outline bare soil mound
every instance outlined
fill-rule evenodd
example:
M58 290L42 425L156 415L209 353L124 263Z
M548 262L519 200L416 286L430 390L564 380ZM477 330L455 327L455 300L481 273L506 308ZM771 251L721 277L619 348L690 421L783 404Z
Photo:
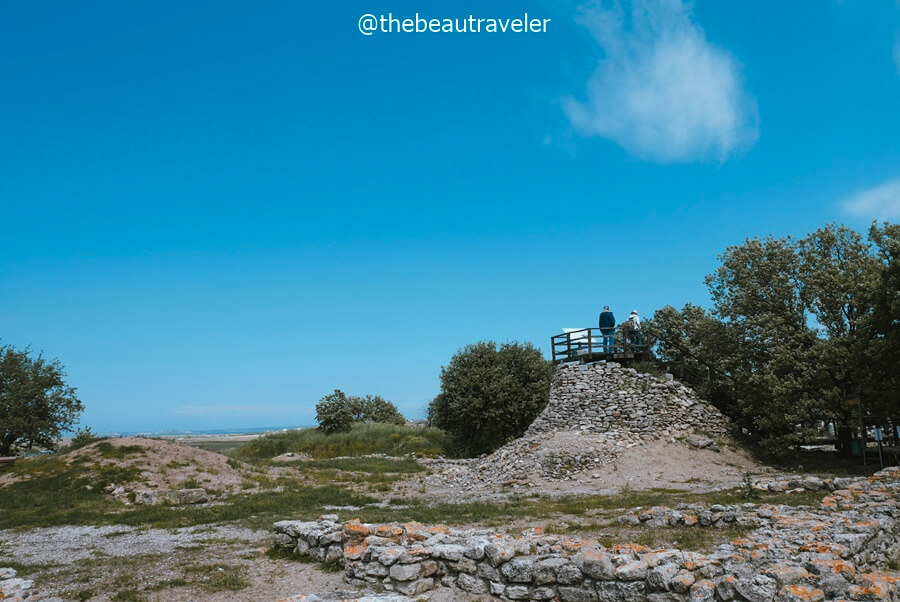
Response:
M701 491L742 486L746 476L772 472L769 468L760 466L743 450L727 445L710 449L698 449L673 438L645 442L628 447L614 447L602 435L572 431L561 431L547 434L522 438L483 458L472 460L424 460L437 473L426 478L429 495L445 499L493 496L499 493L536 493L553 495L614 493L625 488L638 489L663 488Z
M241 489L241 485L246 479L245 471L234 467L241 466L223 455L170 441L144 438L128 437L99 441L64 455L63 459L68 462L81 462L90 465L106 466L111 465L124 468L136 468L140 477L128 483L120 483L127 489L146 488L162 490L174 490L190 488L202 488L212 492L233 492Z

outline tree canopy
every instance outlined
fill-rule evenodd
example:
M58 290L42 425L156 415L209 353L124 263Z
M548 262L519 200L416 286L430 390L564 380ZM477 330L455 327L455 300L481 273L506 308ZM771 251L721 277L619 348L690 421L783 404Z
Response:
M455 452L461 455L472 456L492 451L510 440L520 436L548 403L553 367L531 343L505 343L498 345L490 340L469 345L458 351L441 371L441 391L430 404L428 414L431 425L447 431L451 438Z
M29 349L18 350L10 346L0 345L0 455L11 455L16 448L30 448L36 446L52 448L63 431L70 430L76 423L84 407L76 395L76 390L66 383L64 369L57 360L47 360L40 355L32 356Z
M872 224L867 238L843 225L829 224L800 239L770 237L746 240L743 244L727 248L720 258L720 266L706 279L713 301L711 312L690 304L679 310L668 306L656 312L649 326L659 338L656 349L660 359L669 364L680 379L688 381L733 417L744 432L776 454L799 442L808 441L822 422L853 424L852 410L845 402L848 397L860 397L871 417L888 416L898 408L900 357L900 226Z
M354 422L383 423L402 425L406 422L404 417L393 403L377 395L355 396L349 396L337 388L334 392L323 397L316 406L316 417L320 429L327 433L344 432L349 431Z

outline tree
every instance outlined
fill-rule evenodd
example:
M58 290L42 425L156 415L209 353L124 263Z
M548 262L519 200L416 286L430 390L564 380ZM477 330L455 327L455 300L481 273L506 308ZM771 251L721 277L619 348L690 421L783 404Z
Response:
M825 256L834 250L833 245L825 251L812 252L816 233L801 243L791 238L750 239L740 246L729 247L721 257L721 265L707 280L714 302L713 315L721 321L730 342L727 356L721 358L734 384L733 417L739 426L774 455L784 454L790 445L806 441L815 436L820 422L837 419L844 394L829 369L841 364L835 347L826 347L810 324L810 306L821 300L823 308L836 296L825 290L825 283L810 278L810 264L826 263ZM833 236L824 236L833 244L837 239Z
M431 424L448 432L455 452L461 455L473 456L492 451L514 438L521 436L549 401L549 390L554 368L531 343L505 343L498 346L495 342L487 341L469 345L458 351L441 371L441 391L429 405L428 416Z
M350 430L353 422L353 412L351 404L347 396L341 391L336 389L333 393L325 396L316 404L316 419L319 424L319 429L328 434L340 432L345 432Z
M39 354L32 358L29 349L19 350L3 344L0 348L0 455L11 455L16 448L30 448L34 446L53 448L61 433L73 427L84 407L76 395L76 390L66 384L64 368L57 360L46 360Z
M651 319L646 321L644 327L655 339L654 349L657 361L665 364L670 372L680 381L691 385L701 397L708 400L727 413L734 403L734 391L727 360L735 355L735 344L723 324L702 307L688 303L680 310L668 305L656 311Z
M363 397L353 396L348 397L355 422L382 423L403 425L407 422L404 417L393 403L377 395L367 395Z
M872 411L892 418L896 427L900 409L900 324L900 224L883 223L881 227L874 223L869 230L869 240L873 243L877 262L876 275L870 292L871 314L863 322L861 328L863 338L871 342L864 359L868 386L862 391L869 402L867 406Z
M350 430L354 422L371 423L375 422L402 425L407 421L393 403L377 395L355 396L348 396L340 390L336 389L333 393L323 397L316 406L316 416L320 429L327 433L345 432Z
M649 323L658 338L656 354L684 379L702 391L730 415L744 432L776 456L816 435L823 421L852 426L856 422L843 400L854 395L863 398L870 417L889 417L891 407L896 408L900 354L897 314L900 279L896 258L900 252L900 226L872 226L867 243L859 233L842 225L829 224L801 239L781 238L748 239L741 245L730 247L720 256L721 265L706 280L713 298L712 312L688 304L681 312L670 307L659 310Z

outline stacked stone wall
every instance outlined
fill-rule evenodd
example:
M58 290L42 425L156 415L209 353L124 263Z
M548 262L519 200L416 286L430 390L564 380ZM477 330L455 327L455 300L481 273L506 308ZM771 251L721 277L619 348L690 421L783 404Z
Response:
M645 601L650 602L779 601L900 600L900 575L878 572L900 557L900 468L893 467L866 479L841 479L818 508L750 504L697 510L697 526L739 523L756 528L745 537L731 541L708 554L672 549L653 550L639 545L618 545L607 549L594 540L545 534L536 528L514 536L489 530L454 530L441 525L426 527L418 523L375 525L352 521L341 524L333 514L312 522L284 521L274 524L274 544L323 561L342 562L348 582L355 585L370 585L412 596L444 585L472 594L512 600L560 600L567 602ZM654 507L634 519L640 521L684 522L684 513Z
M631 441L651 439L682 432L699 431L718 436L728 434L728 419L713 406L697 397L692 389L676 381L661 378L613 363L600 362L587 365L562 365L558 368L551 385L549 404L527 430L526 435L562 430L612 433Z

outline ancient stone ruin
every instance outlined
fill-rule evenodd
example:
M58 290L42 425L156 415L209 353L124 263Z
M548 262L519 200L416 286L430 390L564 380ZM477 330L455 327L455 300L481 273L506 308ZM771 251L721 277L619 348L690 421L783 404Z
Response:
M452 482L459 491L473 491L481 486L516 483L523 486L534 486L536 477L551 481L567 480L580 472L602 470L619 459L626 450L653 440L682 438L698 447L715 447L712 437L722 437L728 434L728 419L712 405L698 398L692 389L676 381L658 377L613 363L600 362L586 365L559 365L552 382L548 404L523 436L478 459L428 462L439 474L428 478L429 485L439 486L441 482Z
M558 368L551 386L549 404L527 430L525 436L556 431L574 430L607 434L612 439L630 443L651 438L701 431L718 436L726 435L728 420L713 406L697 397L693 390L677 381L664 379L613 363L598 362L586 365L562 365Z
M783 480L756 486L773 490L830 490L818 508L749 503L727 506L652 507L621 516L619 522L661 527L719 528L738 524L754 530L708 554L672 549L651 549L634 544L605 547L593 539L545 534L539 528L512 535L490 529L459 530L416 523L378 525L339 521L336 515L322 516L317 522L283 521L274 524L274 545L323 561L342 563L348 583L412 597L438 587L454 588L469 595L515 600L560 600L564 602L644 601L649 602L772 602L863 600L900 601L900 576L879 572L900 556L900 468L893 467L868 478ZM574 471L590 468L600 470L627 449L660 439L682 438L694 448L715 447L714 438L728 436L728 419L684 385L609 363L560 366L553 381L549 404L521 438L480 459L448 462L444 472L428 479L454 479L454 485L465 492L477 481L493 483L526 482L538 476L568 480Z
M900 553L900 468L893 467L868 478L840 479L827 483L836 488L817 508L748 503L738 506L682 509L654 508L634 520L659 521L705 528L736 523L757 527L746 536L722 545L710 555L675 549L651 549L634 544L605 547L594 540L577 537L546 535L538 528L515 535L484 529L454 530L442 525L427 527L417 523L374 525L353 520L342 524L334 514L313 522L283 521L274 524L274 545L323 561L341 561L350 584L377 587L412 597L437 587L454 587L464 592L513 600L561 600L565 602L610 602L617 601L684 602L742 601L757 602L900 600L900 576L877 572Z

